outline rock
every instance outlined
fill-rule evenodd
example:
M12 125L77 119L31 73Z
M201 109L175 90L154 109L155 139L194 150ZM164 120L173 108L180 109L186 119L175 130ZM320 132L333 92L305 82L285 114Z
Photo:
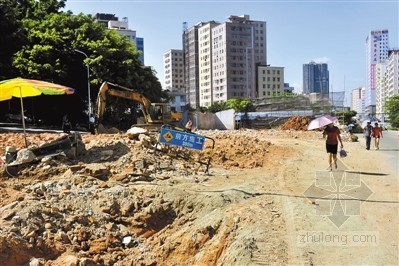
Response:
M57 264L55 265L72 266L78 266L79 264L79 258L74 255L65 255L67 256L63 256L56 260Z
M141 134L148 134L148 130L140 127L133 127L128 130L127 130L126 134L127 134L129 139L133 139L138 137Z
M30 150L28 149L22 149L18 151L17 156L15 163L29 163L35 160L36 158L35 154Z
M9 153L13 153L17 152L17 151L16 147L12 146L7 146L5 149L6 152Z
M30 263L29 261L29 266L41 266L43 265L40 261L39 259L35 258L31 258Z
M110 174L109 168L102 164L91 164L86 166L86 172L87 172L92 176L99 179L104 181L107 180Z

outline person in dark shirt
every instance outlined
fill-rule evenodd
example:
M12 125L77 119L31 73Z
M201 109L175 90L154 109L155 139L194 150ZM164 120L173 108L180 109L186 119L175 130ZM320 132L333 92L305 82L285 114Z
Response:
M366 138L366 149L369 150L370 150L371 139L373 131L373 127L371 126L371 122L367 122L367 124L365 128L363 129L365 138Z
M71 130L71 124L67 115L64 115L63 119L62 128L64 133L68 133L69 134Z
M334 165L336 169L337 167L337 161L338 141L341 145L341 149L343 149L343 146L339 128L333 125L333 123L329 123L323 132L323 137L326 138L326 150L328 154L329 168L331 171L332 169L332 162L334 162Z

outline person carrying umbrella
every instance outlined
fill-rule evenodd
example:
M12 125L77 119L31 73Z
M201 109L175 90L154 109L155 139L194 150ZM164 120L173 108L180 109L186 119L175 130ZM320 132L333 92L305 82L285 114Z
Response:
M332 162L334 162L334 165L336 169L337 167L337 161L338 141L339 141L341 145L341 149L343 149L343 145L341 137L339 128L333 125L335 124L331 123L326 126L326 127L323 132L323 138L326 138L326 150L328 154L329 168L330 172L332 169Z

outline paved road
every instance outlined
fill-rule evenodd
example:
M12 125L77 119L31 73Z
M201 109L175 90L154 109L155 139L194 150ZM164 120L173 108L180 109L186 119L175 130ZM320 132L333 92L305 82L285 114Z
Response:
M374 139L372 139L371 148L370 152L377 152L381 153L384 158L384 160L387 160L392 167L395 172L399 174L399 131L383 131L383 137L380 141L380 148L378 151L374 149ZM365 139L363 135L361 134L356 134L358 135L360 144L365 148Z

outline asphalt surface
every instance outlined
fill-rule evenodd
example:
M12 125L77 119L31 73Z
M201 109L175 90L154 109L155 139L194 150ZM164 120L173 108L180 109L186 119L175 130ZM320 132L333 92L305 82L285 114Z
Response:
M387 131L383 131L383 138L380 139L380 150L375 150L374 142L374 138L372 138L370 152L379 152L385 161L386 159L390 166L391 165L393 170L399 175L399 131L393 131L389 130ZM365 138L362 134L355 134L358 135L360 144L366 149Z

